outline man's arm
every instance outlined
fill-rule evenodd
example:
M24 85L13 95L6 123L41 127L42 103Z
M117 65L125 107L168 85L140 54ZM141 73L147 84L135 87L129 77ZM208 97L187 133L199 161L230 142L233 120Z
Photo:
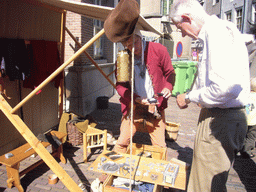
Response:
M165 84L164 88L161 92L163 95L163 97L168 98L171 96L171 92L172 92L175 81L175 77L176 75L174 69L172 65L171 59L166 47L163 46L163 49L161 57L162 57L161 59L163 74L165 78L166 81L164 82Z
M204 59L201 64L205 66L205 77L201 75L201 79L205 79L205 86L198 90L192 90L189 95L192 102L200 103L205 107L213 107L225 104L229 102L229 100L237 98L242 90L242 85L245 78L241 78L244 76L245 69L248 65L246 48L244 43L239 42L239 32L235 29L230 29L220 24L220 29L218 32L214 31L209 31L206 35L206 41L204 45L204 48L207 54L205 62Z

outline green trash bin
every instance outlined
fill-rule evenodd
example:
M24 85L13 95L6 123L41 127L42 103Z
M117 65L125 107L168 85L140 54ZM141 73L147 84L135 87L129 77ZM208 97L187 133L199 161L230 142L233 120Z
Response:
M185 92L185 85L187 77L188 77L187 74L188 65L187 62L181 61L177 61L172 63L176 74L175 80L175 84L172 93L173 96L178 96L176 95L181 94Z
M196 71L197 71L197 62L193 61L188 61L190 62L187 62L188 67L187 72L187 76L185 84L185 89L184 87L185 92L186 92L190 91L192 87L191 86L194 80Z

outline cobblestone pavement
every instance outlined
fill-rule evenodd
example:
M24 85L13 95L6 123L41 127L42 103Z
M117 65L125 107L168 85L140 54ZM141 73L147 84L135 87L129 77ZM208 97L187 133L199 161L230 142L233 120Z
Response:
M194 104L190 104L188 108L184 110L179 109L176 104L175 98L172 96L169 100L169 106L166 112L166 120L181 124L177 141L175 142L167 141L168 150L167 151L167 159L176 158L185 162L191 164L193 151L193 145L196 129L197 121L200 109ZM72 148L64 147L64 154L67 159L67 164L59 163L63 168L77 184L83 183L86 187L85 191L90 191L90 183L99 177L100 173L86 170L102 151L101 148L92 151L88 158L88 163L82 163L83 155L82 146L78 146ZM234 165L229 174L227 185L228 192L239 191L237 192L252 191L256 191L256 156L252 159L242 159L241 157L237 157L234 163ZM21 183L25 191L32 192L40 192L47 191L62 192L69 191L61 181L56 184L48 184L48 176L54 173L44 164L43 164L21 177ZM119 95L115 95L109 99L109 105L108 109L102 110L96 110L91 113L98 123L97 127L101 129L106 129L118 137L121 116L119 100ZM6 182L7 178L6 169L4 165L0 165L0 192L12 192L19 191L14 187L11 189L7 188ZM133 142L138 143L150 144L150 140L148 135L144 133L136 133ZM24 170L27 166L40 159L40 157L31 157L20 163L20 170ZM178 191L180 190L164 189L165 192L172 191ZM108 149L111 150L113 146L108 146Z

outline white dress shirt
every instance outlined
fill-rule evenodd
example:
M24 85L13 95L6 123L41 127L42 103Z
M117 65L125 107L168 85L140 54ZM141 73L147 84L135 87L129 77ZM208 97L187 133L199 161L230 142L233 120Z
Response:
M244 42L239 31L233 23L219 19L215 16L209 16L198 35L199 39L203 46L203 50L199 56L198 69L198 75L192 90L189 94L190 101L201 104L202 107L211 108L215 107L222 108L240 107L247 105L250 91L249 70L249 66L248 53Z

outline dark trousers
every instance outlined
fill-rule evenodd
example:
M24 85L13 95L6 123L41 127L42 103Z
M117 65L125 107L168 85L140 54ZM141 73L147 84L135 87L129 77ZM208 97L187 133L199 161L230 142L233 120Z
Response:
M252 125L254 126L248 126L248 129L244 143L243 149L242 152L246 152L246 153L250 154L253 149L255 148L256 132L256 125Z

